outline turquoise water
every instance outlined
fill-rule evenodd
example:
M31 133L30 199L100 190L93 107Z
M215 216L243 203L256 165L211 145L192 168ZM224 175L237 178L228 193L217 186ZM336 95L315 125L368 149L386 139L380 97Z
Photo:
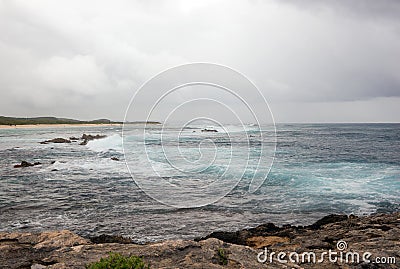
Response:
M20 230L29 231L52 229L69 229L83 235L93 235L104 233L131 236L138 242L175 238L192 238L204 235L216 230L234 230L273 221L278 224L309 224L328 213L363 214L399 211L400 204L400 124L277 124L275 159L267 179L256 192L249 193L249 180L259 172L263 173L269 171L268 158L257 166L252 157L260 156L259 146L264 143L268 154L274 147L274 140L268 127L262 128L266 138L261 141L259 137L259 129L249 125L244 130L236 126L228 126L227 132L201 133L201 127L183 130L171 127L161 130L156 126L143 141L141 128L129 127L124 131L125 139L124 146L129 167L137 182L148 182L149 191L171 197L171 193L165 188L165 183L195 189L204 187L225 175L222 183L227 185L228 194L216 202L197 208L174 208L153 199L137 186L128 170L122 148L121 127L86 127L0 130L0 231ZM89 142L85 147L75 143L42 145L37 142L57 137L80 136L84 133L106 134L107 138ZM17 169L12 167L23 160L43 163L39 166ZM174 193L172 200L181 201L187 199L187 193ZM139 147L145 142L147 154L143 154ZM250 160L249 166L243 169L243 160ZM113 161L110 157L117 157L121 161ZM154 171L159 173L160 177L154 177ZM164 135L161 141L160 132Z

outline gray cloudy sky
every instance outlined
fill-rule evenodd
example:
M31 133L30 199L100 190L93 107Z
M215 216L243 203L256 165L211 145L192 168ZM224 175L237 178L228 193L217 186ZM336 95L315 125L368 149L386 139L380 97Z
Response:
M155 1L61 1L36 1L0 0L0 115L15 116L35 116L50 115L83 119L104 118L122 120L129 100L138 87L148 79L164 69L189 62L213 62L229 66L240 71L253 80L268 100L276 120L282 122L400 122L400 1L392 0L314 1L310 0L232 1L207 0Z

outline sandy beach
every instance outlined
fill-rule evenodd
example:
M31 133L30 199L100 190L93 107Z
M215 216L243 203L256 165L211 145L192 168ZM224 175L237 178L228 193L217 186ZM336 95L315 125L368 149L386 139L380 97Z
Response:
M122 126L122 124L115 123L112 123L108 124L39 124L19 125L0 125L0 129L19 129L38 128L56 128L85 127L96 127L115 126Z

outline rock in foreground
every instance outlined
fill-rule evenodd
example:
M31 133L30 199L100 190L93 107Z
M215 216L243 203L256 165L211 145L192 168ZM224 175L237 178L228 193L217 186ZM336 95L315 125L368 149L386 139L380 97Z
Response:
M302 268L399 268L400 262L400 213L387 215L382 214L363 217L332 215L322 219L313 225L305 227L296 227L290 226L278 227L272 224L262 225L258 227L235 232L225 232L214 233L206 238L197 241L189 240L174 240L142 245L133 244L121 237L103 236L94 238L90 241L66 230L60 231L36 233L0 233L0 268L84 268L88 264L97 261L113 252L128 256L133 255L139 256L153 268ZM330 262L326 256L323 263L302 262L294 263L289 261L282 263L278 261L276 256L279 252L318 253L329 250L338 251L337 243L341 240L347 241L347 246L343 251L344 255L349 252L372 252L371 260L377 257L393 257L396 261L391 264L382 264L361 262L357 263ZM259 263L257 257L265 248L276 253L272 262Z
M110 252L120 253L127 256L134 255L139 256L153 268L266 268L257 262L256 258L256 250L249 247L227 244L217 239L212 238L199 242L188 240L176 240L150 244L142 245L122 243L103 243L95 244L69 231L60 231L48 232L35 234L31 233L0 233L0 268L84 268L87 264L98 261L103 257L107 257ZM226 252L229 260L227 265L220 265L220 261L218 255L218 250L223 248Z

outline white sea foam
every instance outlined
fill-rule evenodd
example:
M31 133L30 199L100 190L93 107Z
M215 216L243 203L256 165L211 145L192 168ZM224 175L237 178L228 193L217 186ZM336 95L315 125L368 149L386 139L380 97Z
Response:
M105 221L99 231L107 233L117 232L140 237L143 241L189 236L196 237L212 228L235 229L231 224L252 227L264 222L265 218L281 224L309 224L326 214L334 213L359 214L397 211L399 207L400 169L398 134L399 126L388 127L384 134L390 136L386 141L374 139L382 134L380 128L355 125L350 127L361 134L350 135L346 133L349 127L334 125L286 125L278 129L278 152L274 166L266 181L256 193L248 194L248 182L256 172L268 168L263 163L251 162L247 164L248 152L247 138L242 127L225 125L229 133L229 137L218 128L219 133L202 133L201 129L218 129L215 125L205 123L197 128L184 130L181 135L179 128L163 129L163 140L160 139L161 128L152 128L144 140L143 130L134 126L124 131L125 138L124 142L125 152L133 153L125 156L121 153L121 137L117 131L100 128L85 129L69 128L53 130L49 129L42 134L37 134L37 129L24 135L20 129L16 136L3 136L0 140L0 154L2 162L0 169L3 181L0 185L0 199L6 209L2 217L4 225L0 230L34 229L38 228L55 229L67 228L81 230L80 223L86 223L85 232L97 231L99 217ZM124 158L132 162L131 171L137 183L141 180L156 192L164 192L163 186L167 185L199 189L214 183L233 179L244 172L244 178L231 193L215 205L197 210L174 210L166 209L146 196L131 180ZM44 140L59 137L81 136L83 132L93 134L99 133L109 135L104 139L91 141L85 146L78 146L79 142L67 144L38 144ZM213 158L214 147L212 143L199 144L206 139L213 139L217 154L214 162L194 162L209 152ZM44 165L30 168L13 169L12 165L22 160L31 162L40 161ZM258 139L257 126L245 125L246 131L256 131L251 141ZM190 172L195 169L202 173L184 173L174 167ZM253 146L251 154L258 154L257 147ZM177 193L173 199L182 199L183 195ZM197 228L176 230L183 226ZM222 176L226 169L223 165L229 165L229 170ZM146 142L146 151L139 149ZM140 224L144 221L150 224L145 227ZM157 235L157 231L163 230L163 236ZM137 215L141 218L132 219L131 215ZM18 209L13 206L15 202L19 203ZM158 171L161 178L153 175ZM114 156L121 161L111 160ZM14 194L23 192L22 197ZM267 133L272 129L263 128Z
M91 150L98 152L106 152L104 151L114 150L118 152L122 152L122 142L121 135L117 134L114 134L114 135L107 137L103 139L93 140L88 142L87 147Z

